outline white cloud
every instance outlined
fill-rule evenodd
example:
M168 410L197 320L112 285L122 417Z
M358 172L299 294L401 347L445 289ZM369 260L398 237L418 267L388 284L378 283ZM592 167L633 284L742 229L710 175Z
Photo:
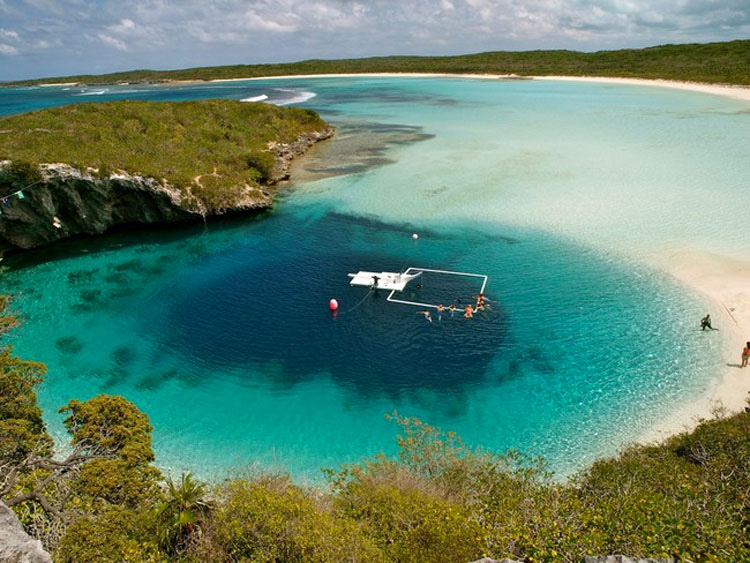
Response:
M4 29L0 28L0 38L5 40L20 41L19 35L16 31Z
M294 23L285 23L281 17L282 21L277 21L267 16L266 17L262 16L253 10L250 10L246 13L245 20L249 29L268 31L275 33L289 33L297 31L300 27ZM292 17L291 20L296 19Z
M23 73L45 74L44 68L53 68L55 73L94 71L103 72L110 68L161 68L394 54L442 54L510 49L557 48L591 50L685 42L706 42L750 37L750 0L455 0L199 0L97 0L95 10L92 0L0 0L2 53L24 46L46 52L27 67L15 66ZM13 71L5 59L0 78L7 78ZM110 49L92 49L92 44L105 45Z
M107 28L110 32L118 34L126 34L131 32L136 29L136 25L134 21L128 18L120 20L119 24L112 25Z
M118 39L102 33L96 35L98 39L105 44L114 48L121 51L127 51L127 45L122 41Z
M19 52L17 48L8 44L0 43L0 54L7 55L17 55Z

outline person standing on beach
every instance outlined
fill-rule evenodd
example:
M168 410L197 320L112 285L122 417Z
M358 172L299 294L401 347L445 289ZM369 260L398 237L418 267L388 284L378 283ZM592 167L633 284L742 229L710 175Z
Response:
M750 341L748 341L742 352L741 359L741 363L740 367L746 367L748 366L748 362L750 359Z
M701 319L700 324L702 330L705 331L706 329L713 330L717 330L712 327L711 322L710 314L707 314L706 316Z

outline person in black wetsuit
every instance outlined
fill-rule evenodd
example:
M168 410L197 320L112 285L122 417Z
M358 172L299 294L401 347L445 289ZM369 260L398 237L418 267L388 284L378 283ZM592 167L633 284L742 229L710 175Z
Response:
M377 288L378 286L379 278L380 280L379 276L375 275L372 276L373 281L372 288Z
M701 329L704 331L707 329L712 330L717 330L712 327L711 321L710 314L707 314L706 316L701 319L700 324Z

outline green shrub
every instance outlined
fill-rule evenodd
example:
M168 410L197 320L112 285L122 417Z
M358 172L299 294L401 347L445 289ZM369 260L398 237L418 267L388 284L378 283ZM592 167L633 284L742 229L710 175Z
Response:
M460 503L447 500L418 477L397 471L391 474L381 473L375 477L363 474L350 482L337 499L337 504L347 518L365 524L375 542L391 561L469 561L480 558L486 551L486 539L484 531L468 509Z
M169 561L165 554L160 553L154 539L154 534L148 514L117 508L112 508L97 517L83 517L68 527L55 552L55 561L59 563L159 563Z
M251 171L256 171L253 175L259 182L264 183L269 180L276 162L275 157L269 151L253 151L248 157L246 162L247 166Z
M11 163L0 170L0 183L4 184L9 187L3 191L10 192L27 187L42 180L42 175L38 165L24 160L14 159Z
M234 561L308 561L312 562L347 561L378 561L383 559L372 542L363 535L358 524L351 521L337 519L317 505L314 499L302 489L291 484L288 478L264 478L256 481L236 480L228 483L221 489L222 501L213 518L212 525L216 540Z

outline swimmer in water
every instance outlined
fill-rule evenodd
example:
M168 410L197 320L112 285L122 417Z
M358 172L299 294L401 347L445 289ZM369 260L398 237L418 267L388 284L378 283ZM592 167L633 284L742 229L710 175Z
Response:
M483 310L486 308L490 308L490 306L488 302L488 300L484 294L485 293L480 293L479 295L473 296L477 301L477 307L479 310Z
M417 314L422 314L428 322L432 323L432 319L430 311L426 310L422 311L417 312Z
M464 310L464 317L467 318L473 318L473 315L474 311L471 306L472 305L467 305Z
M456 310L456 306L453 304L451 304L448 308L451 314L451 316L452 318Z
M436 308L438 312L438 321L441 321L442 319L442 311L443 313L446 309L445 305L439 304Z

